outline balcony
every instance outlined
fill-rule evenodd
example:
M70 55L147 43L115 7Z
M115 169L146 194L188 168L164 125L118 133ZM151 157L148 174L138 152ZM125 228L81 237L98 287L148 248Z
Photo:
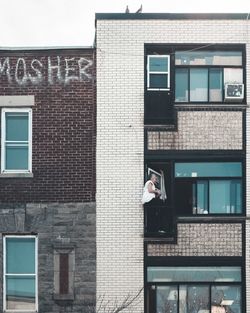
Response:
M170 242L174 242L176 238L176 223L172 213L172 208L166 205L152 205L149 203L144 205L144 238L150 239L151 238L156 240L161 239Z
M171 95L170 91L146 91L145 96L145 106L144 119L145 125L171 125L175 126L176 120L175 112L174 109L173 104L171 100Z

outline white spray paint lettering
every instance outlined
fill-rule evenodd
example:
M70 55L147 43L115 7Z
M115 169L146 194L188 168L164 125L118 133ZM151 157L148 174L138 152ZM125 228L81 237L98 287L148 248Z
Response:
M6 67L6 73L8 80L9 83L11 83L10 67L9 57L7 57L3 62L3 64L0 59L0 78L3 73L4 75L4 71Z
M92 60L88 60L82 57L78 61L79 71L79 75L80 81L86 80L90 80L92 78L91 74L88 73L87 70L89 68L92 66L93 62Z
M43 77L41 71L37 68L35 64L39 64L37 65L41 68L43 67L42 63L38 60L37 59L33 59L31 63L31 67L34 72L35 72L36 76L33 76L29 73L28 75L29 79L31 82L31 83L36 85L37 84L41 83L43 81Z
M27 74L26 63L24 59L23 58L19 58L17 61L15 71L15 80L17 83L17 84L21 85L25 85L27 82L28 78ZM19 71L22 72L22 77L19 78ZM22 70L19 69L20 63L22 63Z
M28 61L23 58L18 58L16 62L15 66L11 72L10 57L0 60L0 78L5 75L8 79L8 83L16 83L21 86L23 86L29 83L36 85L38 85L47 79L47 82L51 85L57 83L64 84L68 84L75 81L90 81L92 78L91 69L90 69L93 64L93 61L82 57L78 58L74 57L68 58L67 57L63 58L59 56L52 57L47 57L47 74L45 70L42 71L44 65L41 61L37 59L33 59L30 61Z
M49 56L48 59L48 82L51 84L55 83L54 82L53 70L57 70L57 81L61 83L62 81L61 72L61 68L60 64L61 60L60 61L60 56L57 56L57 65L54 65L52 66L51 58Z
M71 81L77 81L79 80L79 76L74 75L70 75L70 72L73 72L74 74L75 68L76 67L70 67L69 61L70 62L72 62L76 59L74 58L65 58L65 65L66 63L65 72L65 84L67 84Z

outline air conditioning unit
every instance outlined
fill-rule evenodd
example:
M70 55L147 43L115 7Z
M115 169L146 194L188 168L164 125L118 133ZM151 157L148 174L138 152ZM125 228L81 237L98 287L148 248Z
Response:
M244 97L244 84L239 84L235 83L233 84L225 84L225 101L242 101Z

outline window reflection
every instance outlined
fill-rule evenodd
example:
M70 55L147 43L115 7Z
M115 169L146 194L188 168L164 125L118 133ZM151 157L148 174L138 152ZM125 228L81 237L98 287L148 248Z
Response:
M175 54L175 64L178 65L221 65L228 66L232 65L237 66L241 66L242 64L242 52L240 51L177 51Z
M158 286L157 289L156 299L157 301L157 308L156 312L159 313L169 313L169 312L173 313L177 313L178 311L178 306L177 308L178 302L178 290L176 286Z

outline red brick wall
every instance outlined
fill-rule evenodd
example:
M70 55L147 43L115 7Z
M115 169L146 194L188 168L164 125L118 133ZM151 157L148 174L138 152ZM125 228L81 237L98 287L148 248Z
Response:
M35 104L33 108L33 149L32 166L33 178L0 178L0 202L80 202L93 201L95 197L95 80L94 49L81 49L65 50L0 51L0 96L7 95L35 95ZM52 69L50 74L49 60L53 66L58 65L60 59L60 72L58 76L58 69Z

